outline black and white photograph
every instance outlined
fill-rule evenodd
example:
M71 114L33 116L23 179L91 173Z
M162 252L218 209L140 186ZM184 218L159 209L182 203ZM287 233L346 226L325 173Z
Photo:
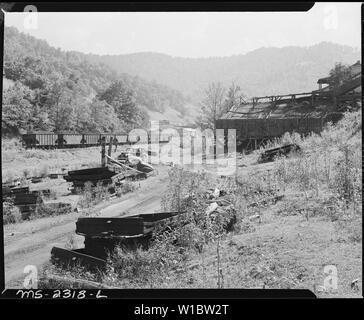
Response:
M222 292L226 289L305 289L318 298L362 298L362 31L361 2L316 2L307 10L290 11L184 10L106 10L46 10L30 3L20 8L9 2L0 4L3 22L2 132L1 144L3 249L5 289L101 289L217 289Z

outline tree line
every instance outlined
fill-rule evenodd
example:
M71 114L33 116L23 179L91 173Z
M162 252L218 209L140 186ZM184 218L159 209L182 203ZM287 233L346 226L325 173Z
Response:
M11 80L11 85L3 89L2 112L2 134L15 135L25 131L44 131L57 132L61 131L82 132L117 132L126 131L134 127L145 126L148 120L147 110L163 112L166 107L171 107L183 116L186 111L184 106L188 101L181 93L166 86L144 80L138 77L125 74L118 74L105 65L87 62L83 53L66 52L48 45L46 41L37 39L19 32L14 27L6 27L4 31L4 58L3 79Z

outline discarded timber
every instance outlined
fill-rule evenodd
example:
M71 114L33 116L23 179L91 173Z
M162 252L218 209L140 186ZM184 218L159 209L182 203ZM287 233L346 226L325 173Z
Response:
M51 179L58 179L60 175L61 176L64 176L61 174L56 173L52 173L47 176Z
M81 235L90 236L131 236L146 235L153 231L155 224L161 221L186 212L163 212L159 213L142 214L124 217L115 217L111 218L97 217L82 217L77 220L76 225L76 233Z
M51 189L44 189L40 190L35 190L28 192L31 194L37 195L40 196L42 195L47 197L50 196L51 191L49 190Z
M56 265L64 267L87 266L90 270L95 272L100 270L104 270L106 266L106 260L95 257L85 254L85 249L79 249L71 250L55 247L53 247L51 251L51 262Z
M9 191L10 194L27 193L29 193L29 187L16 187L14 188L10 188Z
M50 194L50 189L34 190L30 191L29 188L30 187L18 187L14 188L3 188L2 192L3 194L3 196L13 196L17 197L25 195L36 195L41 196L39 195L49 196Z
M42 203L43 201L40 195L36 193L35 194L31 193L26 194L22 193L16 193L14 199L14 203L15 205L34 204Z
M276 195L278 196L271 197L264 199L263 199L259 201L248 204L248 206L246 207L251 208L260 206L264 206L270 203L274 204L283 199L284 197L284 195Z
M82 217L77 220L76 225L76 233L85 236L85 245L84 249L70 250L54 247L52 250L52 263L56 263L65 266L78 264L93 270L101 269L105 267L108 254L113 251L117 247L126 247L129 249L135 249L141 246L146 248L151 238L152 233L156 225L160 222L186 212L160 212L162 213L141 214L132 216L107 218L99 217Z
M87 175L82 175L84 174L69 176L65 176L65 180L69 182L76 181L91 181L106 180L111 178L116 173L109 173L105 174L101 174Z
M40 183L41 182L43 178L41 177L32 177L31 180L32 183Z
M6 182L2 183L2 187L3 189L5 188L9 188L11 189L19 186L20 185L20 181L16 180L18 181L8 182Z
M39 206L44 204L43 200L43 196L50 196L50 189L36 190L30 191L28 186L26 187L3 188L3 201L11 200L15 206L17 206L19 209L23 220L26 220L30 218L31 214L35 212Z
M146 174L154 171L154 169L151 165L141 161L137 164L137 168L134 168L125 164L106 155L107 159L111 162L109 163L113 163L127 170L131 170L137 173L138 175L135 176L145 176L146 178Z
M266 150L260 155L260 156L258 160L259 163L261 163L273 161L275 157L284 155L285 156L292 152L297 152L301 150L301 149L298 145L294 144L291 144L280 147Z
M91 168L78 170L68 171L68 175L70 176L79 175L91 175L100 174L107 175L113 173L109 168L110 167L98 167L96 168Z
M84 188L86 183L89 182L94 186L100 183L105 186L114 183L118 183L126 177L119 172L121 171L109 166L105 166L107 167L102 167L85 169L70 171L63 177L67 182L71 182L74 188L73 191Z
M143 223L143 219L134 217L126 218L106 218L96 217L94 218L79 218L76 223L76 233L81 235L94 236L111 236L113 235L124 236L143 235L146 231Z

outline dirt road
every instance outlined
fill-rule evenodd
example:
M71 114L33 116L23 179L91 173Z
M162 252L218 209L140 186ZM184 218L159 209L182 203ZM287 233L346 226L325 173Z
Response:
M13 227L11 231L4 229L5 282L7 288L18 288L22 286L24 275L24 267L28 265L36 265L40 271L42 266L50 260L50 252L53 246L64 247L72 236L74 243L77 247L82 247L84 238L75 234L75 222L81 213L73 213L62 218L50 218L40 219L36 221L26 222ZM152 213L160 210L160 201L166 187L167 174L167 170L159 170L159 174L140 182L140 188L134 192L126 195L121 198L101 204L96 208L100 216L109 216L130 215L140 213Z

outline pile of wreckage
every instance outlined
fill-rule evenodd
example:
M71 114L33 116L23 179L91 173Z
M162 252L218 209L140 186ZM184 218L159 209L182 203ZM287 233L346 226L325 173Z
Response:
M42 211L46 211L49 215L53 212L58 214L63 213L67 213L71 211L71 204L67 203L59 202L44 202L45 199L49 198L50 194L51 193L49 189L37 190L30 190L29 186L21 187L14 185L2 185L2 202L11 202L19 208L23 220L29 219L32 214L36 212L40 215Z
M283 146L269 149L265 150L260 156L258 160L258 163L262 163L274 161L275 158L278 157L283 156L287 156L292 153L296 152L297 153L301 152L301 148L296 144L288 144Z
M70 190L74 193L80 192L85 188L85 184L90 182L93 187L99 184L104 186L108 186L111 193L115 193L115 187L122 185L124 179L129 179L133 180L146 178L155 170L152 166L144 161L140 158L132 155L126 155L125 161L113 159L111 156L111 150L109 151L109 155L106 154L104 148L102 151L101 167L92 168L70 171L63 177L67 182L71 182L74 187Z
M153 213L138 214L130 216L106 217L79 217L76 223L76 234L84 236L84 248L70 250L65 248L53 247L51 251L51 262L56 265L61 267L82 266L93 272L105 270L108 256L111 253L119 246L133 250L139 247L147 249L153 234L157 227L161 226L167 230L174 229L179 218L183 218L186 224L192 221L186 218L187 211L177 211ZM217 189L210 189L206 194L203 201L208 206L204 214L214 220L218 219L222 226L227 232L233 230L235 224L237 220L236 216L236 212L229 195L225 191L221 191ZM186 198L185 201L192 201Z
M84 248L71 250L55 247L51 249L51 262L56 265L61 266L70 266L79 265L87 268L91 271L104 270L107 264L107 260L108 254L114 250L117 246L121 246L129 248L135 248L139 246L147 247L152 234L157 225L168 220L170 221L176 216L186 212L160 212L162 213L139 214L131 216L111 217L82 217L77 220L76 225L76 233L85 237L84 244Z

